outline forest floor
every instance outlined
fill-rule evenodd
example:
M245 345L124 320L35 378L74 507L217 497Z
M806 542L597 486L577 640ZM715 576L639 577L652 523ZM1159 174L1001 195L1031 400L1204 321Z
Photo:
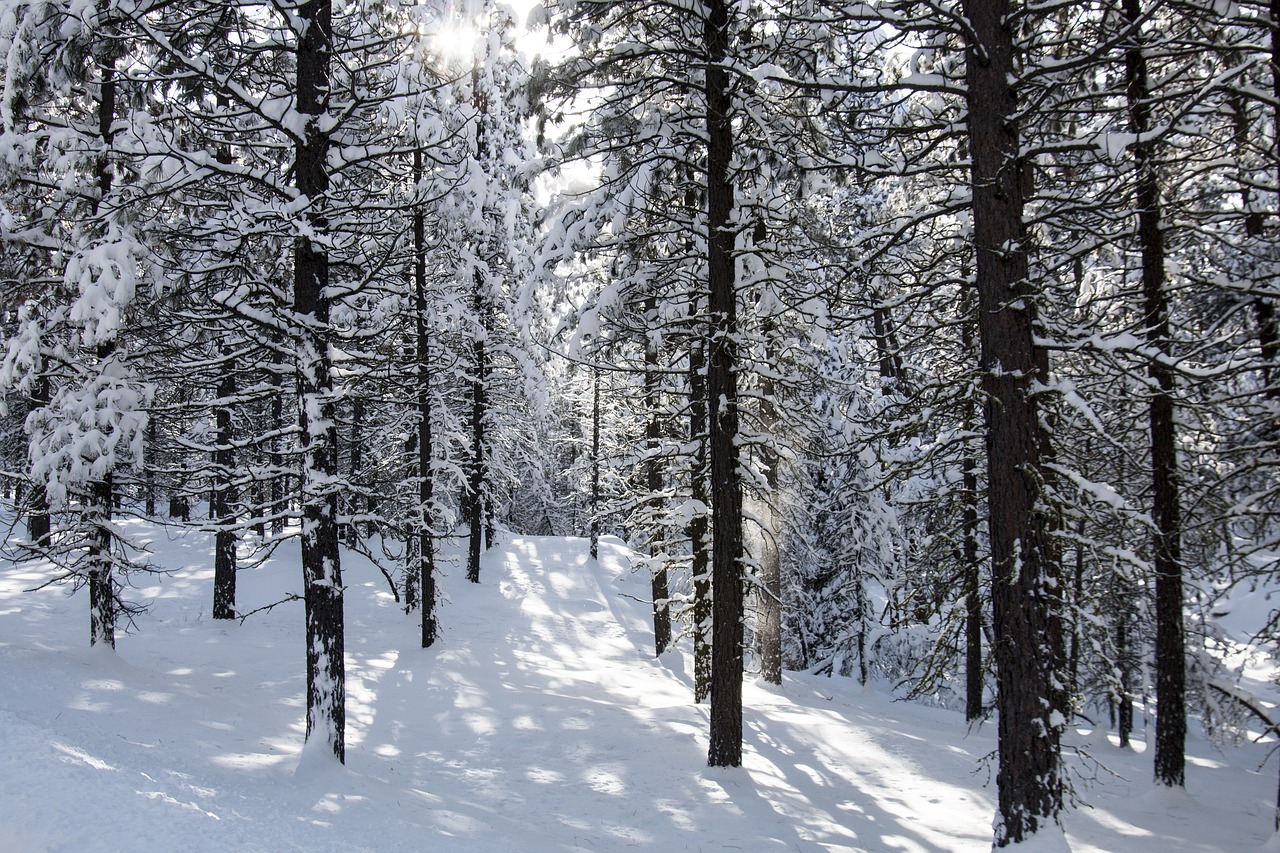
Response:
M304 724L303 605L293 601L234 623L211 620L212 563L207 535L131 524L129 534L146 541L170 574L139 576L129 597L150 603L114 652L87 649L87 593L56 586L28 593L52 576L48 565L0 563L0 851L25 853L118 851L607 851L627 849L781 851L979 851L989 849L995 798L993 775L994 722L972 729L954 712L901 701L850 680L789 674L781 688L745 685L745 765L738 770L706 767L708 708L691 702L691 661L687 648L654 660L645 580L633 573L622 542L603 539L598 562L589 559L584 539L512 538L486 555L480 585L468 584L452 550L445 552L440 642L428 651L418 648L416 619L401 612L381 574L363 558L345 553L348 700L347 763L301 761ZM1155 791L1143 747L1122 751L1106 733L1075 730L1068 739L1078 801L1064 820L1073 851L1244 851L1270 843L1277 769L1267 741L1217 749L1192 725L1186 795ZM296 546L286 545L267 563L238 574L241 612L270 604L301 588Z

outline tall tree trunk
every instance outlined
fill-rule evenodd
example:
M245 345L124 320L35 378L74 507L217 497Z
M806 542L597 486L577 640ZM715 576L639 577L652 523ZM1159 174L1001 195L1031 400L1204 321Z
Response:
M1117 730L1120 748L1128 748L1133 728L1133 688L1132 679L1133 669L1128 627L1128 609L1122 606L1119 612L1115 626L1115 635L1116 651L1119 662L1120 689L1118 698Z
M1060 776L1060 734L1063 723L1055 709L1059 674L1054 671L1062 638L1053 636L1055 626L1046 520L1039 509L1042 442L1033 381L1039 374L1041 360L1033 338L1035 294L1029 284L1019 147L1013 35L1009 22L1014 10L1008 0L964 0L964 12L972 25L966 50L967 98L979 335L986 430L994 638L998 696L998 804L995 844L1001 847L1022 842L1058 823L1064 793Z
M594 561L599 555L599 539L600 531L599 516L601 504L600 483L601 462L600 457L601 422L600 393L600 370L593 368L592 375L592 427L591 450L591 489L590 502L591 506L590 529L590 556Z
M735 233L733 229L734 190L729 171L733 151L730 80L723 61L727 58L730 33L730 12L727 0L707 0L704 41L707 64L705 79L707 118L707 205L709 324L708 359L709 437L711 489L714 496L712 550L713 600L712 677L709 764L713 766L740 766L742 758L743 602L743 565L742 489L738 447L737 318L734 260Z
M1280 386L1273 384L1276 361L1280 356L1280 335L1273 303L1266 296L1254 296L1252 302L1258 333L1263 391L1268 400L1280 395ZM1233 126L1233 145L1243 161L1249 146L1251 133L1247 107L1248 102L1243 91L1233 89L1227 95ZM1241 165L1240 202L1244 215L1245 236L1248 242L1250 251L1256 251L1264 230L1263 214L1254 208L1253 191ZM1272 27L1272 59L1280 59L1276 52L1280 49L1280 36ZM1280 94L1280 71L1273 67L1273 83ZM1274 121L1274 129L1280 129L1280 117ZM1244 282L1249 287L1253 282ZM1280 147L1280 139L1275 142Z
M707 383L706 374L705 344L699 332L695 331L690 345L689 364L689 436L694 450L690 468L691 498L700 507L690 519L688 532L691 554L691 570L694 588L693 619L694 663L694 697L697 704L705 701L711 693L712 667L712 597L709 544L709 521L707 513L711 503L708 487ZM691 302L691 314L697 322L699 300L695 297Z
M983 716L984 675L982 642L983 620L981 577L981 565L979 559L979 531L978 456L977 449L967 440L963 458L962 489L962 511L963 539L961 552L965 600L966 722L974 721ZM962 346L966 354L973 354L975 350L972 302L966 295L964 311L965 317L961 326ZM965 402L964 419L965 433L972 433L977 419L977 402L971 398Z
M144 512L148 521L156 518L157 491L157 475L158 461L156 457L156 449L158 445L158 420L154 417L148 417L144 450L145 458Z
M285 393L282 381L282 357L279 347L272 347L272 356L270 413L273 435L270 442L269 460L272 472L270 483L271 519L271 533L276 536L283 532L288 511L288 475L285 471L281 432L284 427L284 399Z
M89 529L88 557L90 620L90 645L104 644L115 648L115 582L113 574L113 536L111 524L114 503L112 471L108 471L99 478L88 483L84 513ZM95 180L99 194L92 204L92 212L96 217L101 202L110 195L114 181L108 153L113 144L117 91L116 62L119 51L109 11L100 1L97 8L103 19L103 35L94 55L99 71L98 132L102 148L95 164ZM116 344L114 339L97 344L97 357L100 364L116 356Z
M480 583L480 561L483 550L482 538L487 502L485 469L486 459L485 415L488 366L486 347L487 324L484 318L487 311L487 301L483 292L485 285L483 273L477 269L473 277L472 307L479 325L472 343L473 357L471 389L471 455L469 460L468 497L468 521L469 527L467 577L471 583Z
M233 527L235 520L233 507L235 499L233 482L234 450L233 414L232 407L237 390L234 358L228 346L223 345L223 373L216 390L218 401L215 408L216 446L213 453L214 479L212 515L217 526L215 534L214 588L212 616L216 619L235 619L237 556L236 551L237 541Z
M28 506L27 527L30 540L36 547L48 547L51 543L51 518L46 487L43 481L33 480L27 499ZM49 380L43 373L43 359L40 366L41 372L34 384L32 395L33 406L46 407L50 401Z
M669 647L671 640L668 575L665 563L666 555L662 550L659 520L664 500L662 493L664 479L660 457L662 430L660 410L659 355L655 338L651 335L646 338L644 387L647 416L645 473L650 513L650 525L651 594L656 656L661 656ZM651 294L645 301L644 310L651 329L657 326L657 299Z
M101 644L115 648L115 621L116 617L115 584L113 573L112 537L110 526L113 498L112 480L110 474L90 484L84 512L90 528L88 551L88 578L90 622L90 646Z
M1162 228L1162 212L1153 144L1141 138L1151 130L1147 67L1143 48L1141 0L1124 0L1124 11L1129 33L1125 52L1127 97L1132 131L1139 139L1131 147L1136 167L1138 236L1141 257L1144 324L1148 346L1157 354L1148 367L1153 384L1149 412L1153 496L1156 645L1156 686L1157 708L1155 762L1155 781L1168 786L1183 786L1185 778L1185 646L1181 554L1181 516L1177 470L1173 372L1163 358L1169 354L1169 309L1165 278L1165 255Z
M348 445L348 466L350 481L354 485L359 483L363 466L363 453L365 409L365 400L361 397L356 395L352 401L352 415L350 439ZM350 497L349 510L351 518L346 527L346 540L350 548L354 547L360 537L359 522L357 518L361 511L361 505L365 503L357 490L353 490Z
M1074 567L1072 575L1072 604L1074 616L1072 623L1068 661L1068 686L1071 696L1081 696L1079 677L1083 639L1087 625L1081 617L1084 608L1085 572L1085 550L1083 545L1086 528L1086 519L1082 517L1077 521Z
M430 345L427 317L428 303L427 289L425 219L421 206L416 206L413 217L414 251L415 365L417 373L417 411L416 472L418 479L418 501L416 543L418 565L414 572L421 590L421 647L426 648L434 644L438 634L436 599L434 540L431 527L434 490ZM415 149L414 156L415 183L422 179L422 152Z
M964 458L963 487L963 542L962 546L965 598L966 721L972 722L983 716L984 683L982 637L983 617L981 586L981 564L979 560L978 523L978 486L976 453L967 450Z
M760 449L760 459L765 481L765 494L760 508L761 516L758 606L756 632L762 680L777 685L782 684L782 627L780 521L778 509L780 456L774 444L779 417L776 402L777 389L770 371L776 362L774 347L775 325L770 317L763 323L761 332L766 348L766 370L760 379L760 429L763 443ZM865 664L860 655L862 680L865 684Z
M1280 383L1274 374L1280 364L1280 331L1277 326L1274 304L1268 297L1258 296L1254 303L1257 322L1264 377L1264 393L1269 401L1280 401ZM1280 105L1280 0L1270 0L1270 67L1272 78L1273 103ZM1280 135L1280 106L1275 106L1272 115L1273 123L1271 136L1276 172L1277 187L1280 187ZM1262 236L1262 214L1252 213L1245 225L1251 232L1250 236ZM1280 414L1272 413L1272 427L1280 427Z
M297 371L302 472L302 523L301 541L306 619L307 687L307 738L318 732L339 762L345 762L345 680L343 590L338 547L337 438L332 370L327 342L330 315L328 254L323 245L303 235L294 242L294 310L300 320ZM306 118L305 137L297 146L295 165L297 188L307 203L308 225L314 234L324 234L328 228L325 196L329 188L327 129L322 129L320 119L327 112L333 37L331 0L307 0L297 8L299 28L297 54L297 110Z

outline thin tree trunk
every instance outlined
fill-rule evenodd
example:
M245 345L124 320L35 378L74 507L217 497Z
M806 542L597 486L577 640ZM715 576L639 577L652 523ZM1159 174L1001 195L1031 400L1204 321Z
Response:
M116 616L111 525L114 503L112 471L108 471L99 478L87 484L87 504L84 511L89 530L88 556L90 621L90 645L105 644L114 649ZM112 190L113 176L107 152L113 144L117 86L115 63L118 51L109 22L104 26L106 34L99 52L95 54L99 73L98 131L102 148L95 165L95 179L99 197L92 203L92 213L97 216L101 200L108 198ZM96 354L100 364L115 356L117 344L112 340L99 343ZM110 13L100 1L99 10L105 20Z
M1127 748L1130 744L1130 739L1133 729L1133 695L1131 650L1128 634L1128 610L1122 607L1115 626L1117 656L1119 660L1120 694L1118 698L1117 729L1120 748Z
M474 274L472 301L477 323L481 324L473 339L473 375L471 385L471 453L468 484L468 517L469 529L467 575L469 582L479 583L483 528L487 498L485 491L485 465L486 447L485 422L487 366L485 315L486 305L483 290L485 284L483 273L477 269Z
M1144 321L1148 346L1158 354L1150 363L1149 374L1153 382L1149 413L1153 494L1156 643L1156 688L1157 700L1155 780L1162 785L1182 787L1185 779L1185 640L1181 556L1181 513L1178 493L1173 372L1164 361L1169 352L1169 309L1165 278L1161 204L1152 142L1141 139L1151 128L1147 67L1143 48L1141 0L1124 0L1124 11L1129 31L1125 54L1127 98L1132 129L1139 140L1131 146L1136 166L1138 234L1141 256Z
M592 399L591 480L590 555L592 560L598 559L600 527L599 516L601 504L600 485L600 468L601 411L600 404L600 370L592 369Z
M713 766L740 766L742 758L743 602L743 566L742 489L738 447L737 318L734 261L735 234L733 230L734 191L729 171L733 148L729 75L723 64L728 54L731 12L726 0L707 0L704 36L707 65L705 76L707 119L707 212L710 337L708 341L709 440L713 518L712 568L714 596L713 600L712 677L709 764Z
M1074 567L1072 578L1072 600L1075 616L1072 621L1072 628L1068 661L1068 684L1071 695L1080 696L1079 672L1081 660L1081 649L1085 627L1084 621L1080 615L1083 611L1084 602L1085 553L1083 543L1087 520L1082 516L1077 523L1077 538Z
M1271 402L1280 397L1280 386L1275 381L1275 371L1280 353L1280 332L1273 303L1268 296L1257 295L1251 301L1257 327L1263 394ZM1233 143L1243 162L1251 137L1245 93L1234 89L1226 94L1233 121ZM1245 235L1249 244L1248 251L1257 251L1264 232L1263 212L1253 209L1253 192L1247 179L1242 173L1240 182L1241 208L1244 212ZM1274 16L1280 12L1280 0L1273 3L1272 24L1270 28L1273 90L1280 95L1280 70L1273 64L1280 59L1280 20ZM1274 139L1274 132L1280 129L1280 108L1273 119L1273 143L1277 149L1277 164L1280 171L1280 139ZM1244 286L1251 286L1253 282L1245 281Z
M650 507L649 529L651 569L650 573L655 647L655 656L661 656L671 643L668 576L665 562L666 556L659 541L659 520L663 502L663 473L660 458L662 427L659 410L660 398L658 351L653 336L646 339L644 387L647 416L645 473ZM656 296L650 295L646 300L644 309L649 322L656 324L657 303Z
M153 520L156 516L157 482L156 471L157 467L156 450L158 446L157 425L157 419L153 416L148 418L146 432L146 440L144 450L146 462L145 466L145 490L144 511L148 520Z
M427 294L425 220L422 210L418 205L413 216L414 242L415 336L418 406L416 474L418 478L418 500L416 548L418 564L414 572L421 589L421 648L427 648L434 644L438 634L436 599L434 540L431 527L434 490L430 345L427 320L428 300ZM414 150L415 183L422 178L422 153Z
M984 677L982 640L983 618L978 533L978 486L976 453L967 450L964 458L963 487L963 563L965 594L966 705L966 721L972 722L983 716Z
M345 678L343 592L338 546L337 495L333 485L338 475L336 453L337 440L332 371L327 343L330 307L326 291L329 279L329 259L324 246L304 236L296 238L294 250L294 310L302 322L299 331L297 372L302 470L302 524L301 539L306 627L307 683L307 739L318 731L340 763L345 761ZM305 134L296 151L295 173L298 190L308 202L308 225L316 234L325 234L328 225L324 212L325 196L329 188L327 131L320 129L320 117L327 112L333 39L331 0L308 0L297 9L300 29L297 53L297 110L306 117Z
M1057 663L1060 637L1054 637L1054 599L1048 585L1053 575L1038 482L1042 471L1038 405L1031 386L1042 365L1034 340L1033 293L1029 285L1019 147L1013 33L1008 23L1014 11L1009 0L965 0L964 10L972 28L966 50L968 137L972 160L973 235L976 257L976 287L986 430L994 638L998 695L998 812L995 834L996 847L1020 843L1058 823L1063 797L1059 742L1063 722L1057 714Z
M282 451L282 439L279 433L284 428L284 392L281 376L282 357L278 348L273 348L271 377L272 389L270 404L270 413L273 435L270 444L269 459L272 471L270 486L271 516L271 531L274 536L283 532L287 513L288 475L284 469L284 455Z
M984 679L982 639L983 629L983 615L981 581L981 565L979 559L979 509L977 449L967 439L963 460L962 486L963 490L962 523L963 527L962 558L965 594L966 714L966 721L971 722L983 717ZM966 296L964 313L966 317L961 325L962 347L967 354L974 354L975 344L973 338L972 301ZM973 433L977 416L977 400L970 399L965 403L964 422L965 433Z
M694 588L693 619L695 702L701 703L709 697L711 689L712 655L712 595L709 553L709 522L707 513L711 503L708 491L707 406L707 386L704 342L695 331L689 353L690 412L689 435L694 449L690 472L691 498L700 508L690 519L688 535L690 539L691 566ZM698 316L698 300L693 298L691 311L693 318Z
M90 629L90 646L104 644L114 649L116 609L113 570L112 539L110 528L113 494L110 474L90 484L85 514L90 527L88 553Z
M51 543L51 518L45 482L33 480L28 499L29 512L27 519L28 534L33 544L39 547L48 547ZM49 382L47 377L41 372L34 385L32 393L33 406L46 407L50 401Z
M223 373L216 390L218 400L215 411L216 433L216 446L213 453L214 479L212 515L217 526L215 540L214 592L212 614L215 619L235 619L237 556L233 506L235 499L232 482L232 471L234 464L232 405L237 389L234 359L228 347L223 346Z
M1269 401L1280 399L1280 382L1276 382L1274 373L1280 362L1280 332L1277 327L1274 305L1267 297L1261 296L1255 300L1255 309L1259 330L1259 339L1264 372L1264 393ZM1272 78L1273 103L1280 104L1280 0L1270 0L1270 67ZM1280 105L1273 110L1273 124L1271 138L1276 169L1276 180L1280 183L1280 135ZM1262 232L1262 214L1253 214L1251 218L1253 230L1260 236ZM1280 416L1273 416L1273 426L1277 426Z
M360 482L360 477L363 466L363 453L365 409L365 400L357 395L352 401L352 417L348 456L350 481L353 485ZM360 537L359 523L356 517L360 512L360 506L363 502L358 492L352 491L350 499L349 510L351 517L346 527L346 541L350 547L354 547Z
M765 480L765 493L761 507L761 541L759 558L760 584L756 631L762 681L777 685L782 684L782 626L780 524L778 509L780 456L773 443L779 418L776 403L776 386L769 371L776 362L773 344L776 329L771 318L764 322L761 333L766 345L766 372L761 376L760 395L760 428L764 444L760 450L761 464ZM865 684L865 662L861 662L860 673Z

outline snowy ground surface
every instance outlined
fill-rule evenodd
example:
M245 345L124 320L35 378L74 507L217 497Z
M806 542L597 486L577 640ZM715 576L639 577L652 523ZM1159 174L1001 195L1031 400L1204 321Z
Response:
M781 690L746 685L745 767L713 770L705 765L708 708L692 704L688 650L652 659L644 580L634 576L622 543L606 539L595 563L582 540L521 537L487 554L481 584L469 585L457 565L445 566L442 641L430 651L417 648L417 625L394 604L382 575L358 557L347 556L348 764L299 765L303 736L303 608L296 601L230 625L209 619L212 570L207 537L134 527L173 572L131 592L152 605L114 654L87 649L87 595L56 588L24 593L50 577L46 566L0 564L0 851L447 851L776 850L959 851L988 849L996 793L983 758L994 749L994 725L971 731L955 713L901 702L846 680L790 675ZM1081 801L1066 818L1073 851L1237 851L1261 848L1270 837L1277 771L1266 742L1220 751L1193 735L1186 796L1154 792L1148 756L1120 750L1102 733L1075 732L1071 739L1106 768L1072 757ZM240 573L240 608L266 605L301 587L294 546L264 566Z

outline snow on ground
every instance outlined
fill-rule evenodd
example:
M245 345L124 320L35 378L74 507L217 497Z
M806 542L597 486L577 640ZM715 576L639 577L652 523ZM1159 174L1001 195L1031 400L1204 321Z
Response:
M170 576L143 579L132 596L151 601L133 633L119 637L117 654L87 648L87 596L56 587L24 593L51 577L48 566L0 564L0 853L127 851L608 851L625 849L783 851L981 851L989 848L995 789L984 757L994 750L994 725L970 731L955 713L902 702L845 680L791 675L780 689L747 684L743 769L707 768L707 709L692 703L689 651L652 658L645 579L633 575L623 543L604 539L598 563L589 559L583 539L513 538L486 555L481 585L468 584L456 562L444 568L441 643L419 650L415 620L401 612L377 570L347 554L348 765L299 766L304 717L302 607L296 601L230 624L209 618L212 571L208 537L136 525L130 533L148 539ZM1257 849L1270 838L1277 771L1264 743L1221 752L1193 737L1186 795L1154 791L1149 761L1139 750L1122 752L1103 734L1079 733L1071 739L1105 767L1074 757L1082 803L1066 816L1068 839L1074 851L1233 851ZM282 549L268 565L240 572L240 609L260 608L300 588L298 560Z

